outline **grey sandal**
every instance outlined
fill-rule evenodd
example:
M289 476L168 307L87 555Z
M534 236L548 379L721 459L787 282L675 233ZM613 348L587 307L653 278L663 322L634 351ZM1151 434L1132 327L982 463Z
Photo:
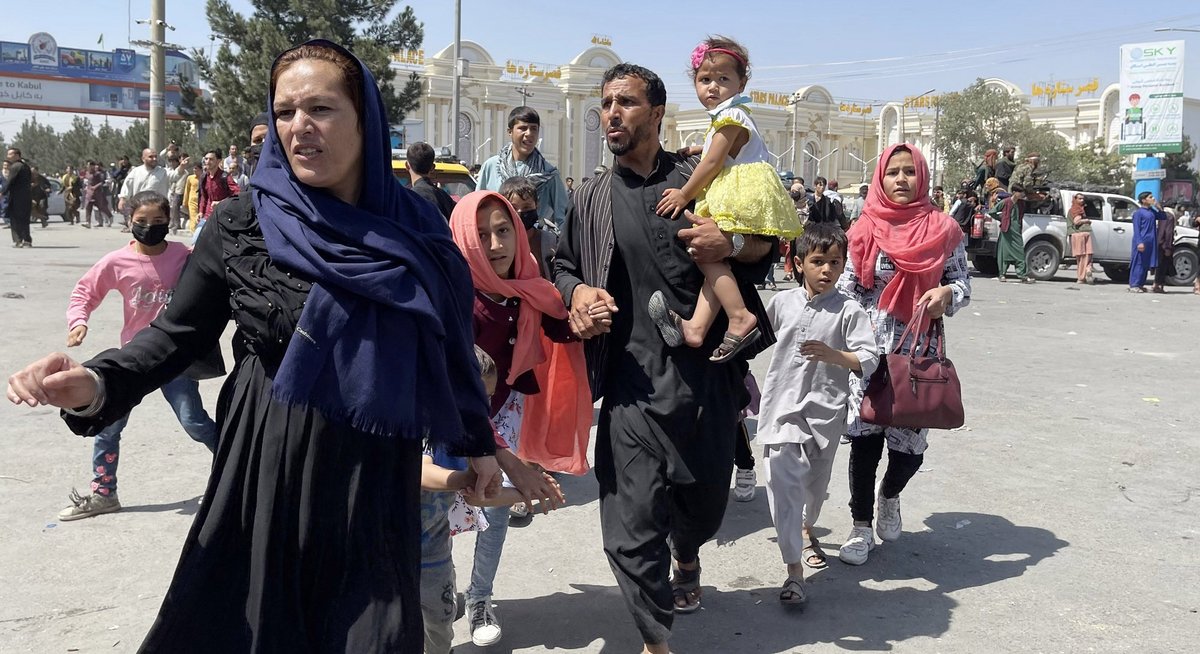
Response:
M756 327L744 336L740 337L726 332L723 338L721 345L715 350L709 360L716 363L722 363L728 361L734 357L747 346L751 344L759 338L762 332Z
M648 303L648 312L659 331L665 343L671 347L678 347L684 344L684 339L681 326L682 318L675 312L667 307L665 297L662 291L655 291L651 296Z

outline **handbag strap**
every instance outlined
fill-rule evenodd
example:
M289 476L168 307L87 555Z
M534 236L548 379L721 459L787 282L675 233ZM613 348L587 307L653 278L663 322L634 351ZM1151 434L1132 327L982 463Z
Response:
M904 346L910 335L913 337L913 346L909 352L915 351L919 339L914 330L914 325L918 325L922 323L926 312L926 304L919 304L917 311L906 326L899 340L894 347L892 351L893 354L902 354Z

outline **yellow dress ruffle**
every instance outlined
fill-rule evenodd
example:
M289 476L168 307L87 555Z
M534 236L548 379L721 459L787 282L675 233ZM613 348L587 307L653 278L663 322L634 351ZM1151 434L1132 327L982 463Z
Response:
M753 162L725 167L711 183L697 204L696 214L713 218L722 231L746 234L755 234L793 238L798 237L803 231L793 203L774 168L768 162Z

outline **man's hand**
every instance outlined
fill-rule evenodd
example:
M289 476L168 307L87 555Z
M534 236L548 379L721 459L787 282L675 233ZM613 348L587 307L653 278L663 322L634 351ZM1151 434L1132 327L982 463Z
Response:
M609 332L612 324L612 314L618 311L615 301L609 293L603 289L580 284L576 287L572 293L568 319L573 333L581 339L587 339Z
M928 302L927 311L927 315L932 319L937 319L942 317L950 305L953 298L953 292L951 288L947 286L939 286L924 293L918 301L918 305Z
M1137 247L1137 251L1140 252L1144 252L1145 250L1145 244L1141 243L1139 243Z
M475 474L475 483L471 492L476 496L482 498L495 497L499 492L501 480L502 479L496 456L486 456L482 457L473 457L469 459L469 466Z
M87 325L78 325L70 331L67 338L67 343L68 347L74 347L79 345L82 343L86 336L88 329Z
M501 468L518 491L525 499L527 506L532 509L534 501L538 501L543 513L559 508L565 501L560 487L554 480L520 459L508 449L498 449L496 458Z
M84 367L63 353L54 353L35 362L9 377L6 397L14 404L24 403L31 407L47 405L63 408L87 407L95 400L98 389L96 381Z
M684 211L689 201L680 189L668 189L663 192L663 196L656 208L656 212L658 215L676 219L681 212Z
M697 216L690 211L684 210L683 215L694 226L678 231L678 237L688 245L688 252L696 263L714 263L719 262L729 257L732 252L732 244L712 219Z

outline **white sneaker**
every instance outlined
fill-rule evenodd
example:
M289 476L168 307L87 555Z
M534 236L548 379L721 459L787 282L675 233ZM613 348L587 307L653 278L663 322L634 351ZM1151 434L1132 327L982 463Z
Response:
M839 557L842 562L852 565L862 565L867 561L870 550L875 547L875 542L871 527L867 526L854 526L845 542L839 549Z
M893 542L901 536L902 522L899 497L888 499L879 494L877 498L877 513L875 523L876 531L881 541Z
M757 482L756 477L756 473L753 468L747 469L742 469L738 468L736 472L736 479L734 491L734 499L739 502L748 502L753 500L755 496Z
M470 607L470 628L472 641L474 645L481 647L493 645L501 639L502 630L491 607L490 600L473 602Z

